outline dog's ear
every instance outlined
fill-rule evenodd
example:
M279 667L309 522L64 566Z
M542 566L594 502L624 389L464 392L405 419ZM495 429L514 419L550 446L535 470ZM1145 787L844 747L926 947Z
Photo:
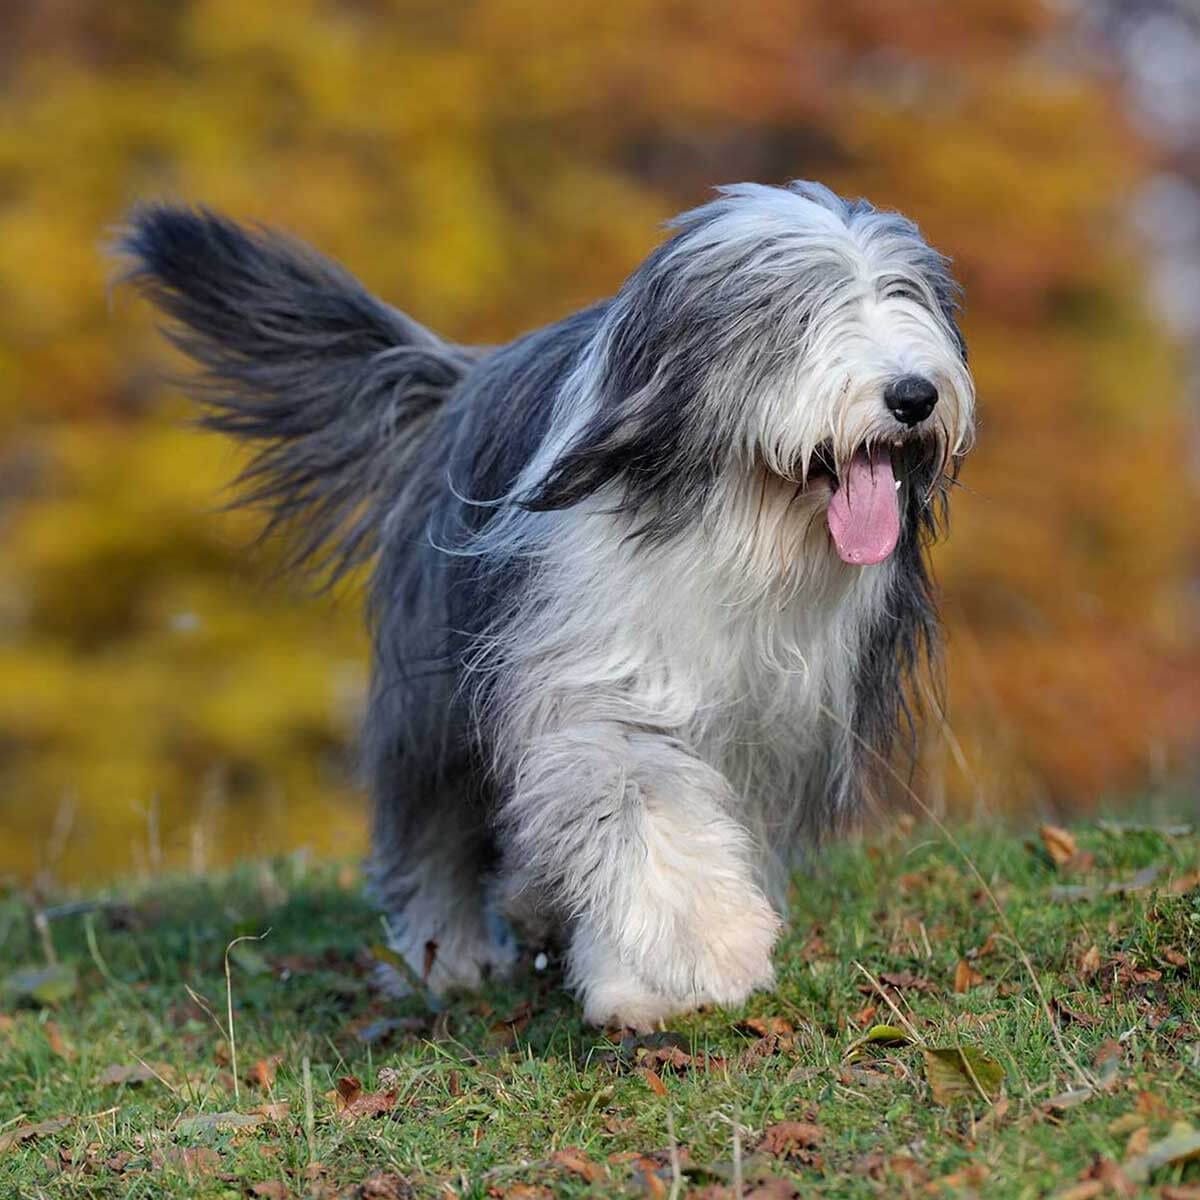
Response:
M695 517L714 484L721 461L722 433L718 420L702 421L703 396L717 352L712 329L719 327L720 294L693 285L681 295L676 283L680 266L671 259L683 235L677 235L658 248L629 279L609 307L578 380L584 393L579 399L593 413L521 503L534 512L570 507L613 483L621 509L637 511L636 535L668 536Z

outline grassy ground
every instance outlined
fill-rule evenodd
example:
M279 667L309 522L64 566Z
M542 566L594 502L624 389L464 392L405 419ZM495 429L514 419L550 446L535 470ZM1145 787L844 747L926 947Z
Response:
M524 969L513 985L430 1012L421 1001L385 1002L370 987L371 951L381 933L350 869L310 865L299 858L248 866L220 878L166 880L101 897L87 910L13 890L0 904L0 1197L18 1197L510 1197L617 1195L790 1196L1200 1196L1200 1139L1200 1017L1200 837L1094 826L1045 844L988 833L964 839L980 878L939 834L918 832L831 852L797 883L792 931L778 953L779 987L737 1012L712 1011L674 1022L669 1032L638 1040L582 1029L555 967ZM232 939L271 931L262 941L238 943L229 955L237 1073L227 1032L226 948ZM1133 877L1135 890L1101 890Z

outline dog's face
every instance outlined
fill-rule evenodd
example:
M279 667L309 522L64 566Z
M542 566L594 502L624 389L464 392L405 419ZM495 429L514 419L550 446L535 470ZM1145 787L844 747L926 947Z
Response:
M542 500L585 494L616 481L641 533L667 537L696 521L717 519L738 497L753 506L786 560L807 543L819 513L829 529L822 543L847 563L866 565L885 561L971 444L975 395L954 313L956 289L944 258L927 244L911 221L860 202L847 203L819 185L795 184L783 189L747 184L724 189L720 199L675 220L676 233L631 276L607 312L581 379L585 419L544 480Z

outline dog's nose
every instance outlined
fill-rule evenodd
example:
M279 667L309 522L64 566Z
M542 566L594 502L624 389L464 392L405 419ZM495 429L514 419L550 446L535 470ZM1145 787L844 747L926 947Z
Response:
M899 422L907 426L913 426L927 418L937 404L938 394L936 387L930 380L920 375L911 374L898 377L888 384L884 392L884 402Z

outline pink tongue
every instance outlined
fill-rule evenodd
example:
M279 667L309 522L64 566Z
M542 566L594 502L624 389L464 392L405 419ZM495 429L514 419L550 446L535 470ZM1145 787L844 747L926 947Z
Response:
M898 496L889 453L885 449L868 455L864 449L856 453L831 499L827 512L827 523L837 551L843 562L855 565L877 564L887 558L896 546L900 530Z

